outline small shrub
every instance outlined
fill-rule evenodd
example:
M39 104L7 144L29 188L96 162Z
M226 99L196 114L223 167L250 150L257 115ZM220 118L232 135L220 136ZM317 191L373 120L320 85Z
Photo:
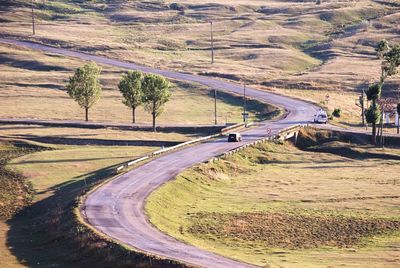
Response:
M332 114L334 117L339 118L341 115L341 109L339 108L335 108Z
M169 5L169 8L172 10L181 11L181 12L183 11L184 13L185 8L186 7L178 3L173 3Z

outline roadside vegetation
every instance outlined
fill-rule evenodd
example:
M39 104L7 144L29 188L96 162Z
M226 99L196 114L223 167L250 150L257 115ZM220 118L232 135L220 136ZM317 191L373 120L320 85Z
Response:
M143 74L137 71L136 72L128 71L127 75L123 75L118 85L118 87L124 98L123 103L127 106L132 109L132 122L135 123L135 112L137 107L143 104L146 111L150 112L152 116L152 126L153 132L156 132L156 118L162 114L164 105L170 100L171 96L170 90L171 84L168 79L160 75L148 74ZM81 108L85 109L85 122L89 121L89 109L96 104L101 97L102 89L99 79L101 71L100 67L94 62L92 62L76 69L74 75L70 77L66 87L69 96L77 102Z
M368 266L372 263L376 266L395 267L399 265L396 254L400 239L400 213L398 206L400 152L398 148L377 149L369 145L353 143L327 132L316 132L310 130L301 132L296 148L292 143L263 143L212 163L198 165L182 173L174 180L154 192L148 199L146 208L152 223L161 230L181 240L199 247L247 262L262 266L319 267L349 265L360 267Z
M69 78L69 82L67 83L66 88L68 95L77 102L79 106L85 110L85 122L89 121L89 109L97 103L101 96L102 88L99 79L101 69L94 61L83 66L76 69L74 75Z
M382 99L382 89L386 80L392 76L396 75L398 72L397 68L400 66L400 43L396 45L392 46L386 40L382 40L377 44L376 49L378 56L382 61L381 66L381 76L379 82L369 85L368 89L365 91L368 101L371 101L371 105L366 109L365 113L366 121L372 125L372 138L371 143L375 145L380 143L383 147L383 136L384 114L389 112L393 113L397 112L396 107L400 100L392 98L393 99ZM380 141L377 141L377 137L380 130ZM377 129L378 123L381 126ZM400 90L398 94L400 95Z

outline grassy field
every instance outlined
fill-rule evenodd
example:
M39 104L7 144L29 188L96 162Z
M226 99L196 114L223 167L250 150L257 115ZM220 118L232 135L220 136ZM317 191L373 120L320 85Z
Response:
M65 87L68 77L72 75L75 68L84 64L83 61L27 50L19 49L8 46L0 45L0 56L3 60L0 65L0 71L4 74L0 78L0 117L51 119L61 119L84 120L84 111L66 94ZM172 100L166 104L164 113L156 121L161 124L214 124L214 104L213 93L208 89L200 85L175 81L172 91ZM123 70L103 66L102 81L104 89L101 100L90 110L90 120L97 121L131 123L131 112L122 102L122 97L118 90L117 86ZM220 124L241 122L242 118L242 99L233 95L219 94L217 106L218 114L218 120ZM251 120L267 117L273 108L255 101L249 101L248 106ZM151 115L141 107L137 110L137 123L151 123Z
M106 167L125 162L139 157L153 150L160 149L157 147L136 147L124 146L120 147L116 146L61 146L53 150L45 151L32 154L21 157L11 162L10 166L19 170L31 181L38 194L37 198L42 198L41 194L47 196L54 191L77 181L84 183L84 179L90 176L93 176L96 171Z
M249 148L230 157L208 164L202 164L181 173L175 180L168 183L150 196L146 208L152 223L161 230L179 239L202 248L257 265L272 267L335 267L340 266L363 267L397 267L400 263L398 252L400 245L400 211L398 205L400 152L398 148L375 149L368 146L352 144L324 137L320 142L307 143L316 136L305 133L300 143L304 145L301 150L289 143L280 144L268 143Z
M251 86L312 101L329 109L342 108L342 118L333 120L335 124L354 127L360 122L359 108L354 105L360 91L380 76L379 62L374 51L374 45L383 38L392 42L399 42L400 7L397 0L357 0L351 1L323 0L319 6L313 1L281 0L227 0L204 2L199 0L169 1L119 1L97 0L90 1L60 0L35 1L36 35L31 34L29 1L5 0L0 6L0 35L11 38L24 39L129 61L149 66L211 76L236 82L245 77ZM199 166L184 173L156 193L147 204L152 221L163 230L178 238L213 251L257 264L276 266L338 266L342 265L399 267L398 251L400 244L398 235L376 235L398 229L399 212L397 204L399 161L399 149L378 150L364 146L359 147L339 142L329 142L317 152L312 148L299 149L288 144L268 144L248 150L214 164ZM0 266L44 266L99 265L73 246L64 243L68 225L57 222L61 217L54 217L54 232L48 231L48 211L63 213L65 208L88 181L105 176L112 166L159 148L159 143L152 146L103 146L101 140L161 141L176 142L190 139L191 135L121 131L113 129L97 130L14 125L0 127L0 135L12 138L48 141L43 146L51 149L15 158L9 166L22 171L38 192L33 206L8 222L0 222ZM67 95L64 88L68 78L83 61L0 44L0 117L83 120L84 113ZM212 92L203 86L174 81L173 97L158 120L159 124L214 124L214 116ZM131 123L131 113L121 102L121 97L116 87L123 70L103 66L102 83L104 90L101 101L89 112L92 121ZM220 94L218 101L218 123L233 123L241 120L241 98ZM252 101L248 106L252 119L259 119L272 109ZM384 88L384 96L396 96L400 77L394 75ZM213 20L216 62L210 63L210 20ZM139 108L138 123L150 123L150 115ZM324 231L310 239L306 232L311 228ZM83 146L77 143L83 139L91 139L95 144ZM328 226L335 226L337 237L329 237ZM298 226L299 233L292 233L288 226ZM328 93L331 101L324 102Z
M22 1L8 1L0 11L3 21L0 27L0 32L7 36L26 39L131 61L150 66L201 74L207 74L236 81L244 77L255 86L262 84L264 89L312 100L317 103L324 101L326 93L341 102L327 104L329 109L342 108L345 116L337 122L344 126L358 124L355 100L366 84L380 78L379 61L375 55L374 46L383 37L393 43L398 42L399 4L393 0L378 1L368 0L341 1L326 0L317 6L314 1L269 0L265 1L213 1L206 3L197 0L144 2L140 1L97 1L83 2L71 0L53 0L36 3L37 35L32 37L29 16L30 8ZM210 24L211 19L214 25L216 64L210 64ZM398 76L390 79L384 91L386 96L395 96L399 80ZM211 122L212 114L206 112L204 121ZM322 91L323 95L319 94L314 91Z
M86 261L85 255L78 252L66 238L68 231L68 218L63 218L62 222L55 223L62 218L57 212L67 215L66 209L72 204L74 197L94 181L103 179L111 174L111 170L118 164L134 159L160 148L147 146L106 146L94 145L90 146L34 143L21 140L0 141L0 156L10 160L6 168L1 167L0 177L1 181L0 190L0 210L8 218L3 218L0 222L0 267L14 267L38 265L55 265L59 266L80 265ZM71 136L79 130L54 129L47 129L43 127L38 127L42 132L36 134L41 135L48 133L57 134L63 136L69 130ZM109 131L103 134L115 139L115 133ZM81 134L96 135L89 130L83 130ZM15 212L22 210L22 213L14 216ZM10 201L10 193L14 193L11 197L16 200ZM23 208L32 201L28 208ZM65 228L61 231L56 228ZM23 199L25 195L27 200Z

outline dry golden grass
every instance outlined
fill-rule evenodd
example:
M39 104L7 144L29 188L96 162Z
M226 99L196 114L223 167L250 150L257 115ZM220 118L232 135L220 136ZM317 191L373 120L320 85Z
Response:
M400 211L398 206L399 194L399 149L376 149L368 146L352 145L346 143L329 141L316 148L321 152L317 152L310 146L306 152L287 143L283 145L270 143L248 148L237 154L210 164L202 164L184 172L150 196L146 208L153 224L165 232L181 240L212 251L258 265L276 267L321 267L347 265L354 267L395 267L400 264L396 255L400 246L399 232L381 236L375 236L385 229L386 223L393 224L395 231L399 228ZM355 221L359 221L354 228L345 227L353 225ZM334 238L329 238L333 233L338 235ZM293 226L286 226L291 221ZM285 226L274 226L280 223Z
M72 120L82 120L84 115L82 109L66 94L65 87L68 77L72 75L75 68L84 64L84 61L28 50L24 50L5 45L0 45L0 56L3 60L0 69L3 74L0 78L0 117L7 118L67 119ZM160 124L214 124L214 101L210 90L201 85L174 81L171 100L165 105L164 112L156 121ZM100 101L89 111L90 119L95 121L131 123L131 111L122 102L122 96L118 90L117 85L124 70L104 66L101 77L104 89ZM220 124L241 122L242 102L240 98L225 94L218 97L218 120ZM137 111L137 123L151 124L151 115L140 106ZM249 102L250 117L254 117L256 113L263 113L267 106L257 103Z
M30 10L23 0L12 1L4 1L0 9L0 33L6 35L89 52L131 61L150 66L194 73L213 72L230 76L234 79L245 77L256 86L264 82L264 89L299 97L319 103L325 99L326 92L330 95L329 109L342 108L344 116L336 123L353 125L359 121L358 110L354 103L360 89L379 77L379 62L374 55L373 47L376 42L384 38L398 43L399 7L396 0L388 0L393 6L370 0L341 1L337 0L323 0L321 5L315 5L314 1L306 2L270 0L224 0L207 3L197 0L178 1L185 7L184 13L168 7L174 1L94 1L86 2L51 0L37 2L37 36L31 37ZM224 203L233 210L282 209L287 207L305 210L315 208L319 210L334 209L343 213L358 214L366 210L385 217L399 214L392 199L373 199L330 202L299 202L300 199L335 198L374 195L389 195L397 187L398 165L386 160L351 160L352 167L346 165L348 159L334 155L299 151L294 148L284 146L288 151L268 152L280 161L267 167L257 165L257 175L242 173L239 181L220 172L209 184L199 189L200 201L189 209L225 210ZM60 90L75 67L82 65L82 61L18 49L1 45L0 116L49 118L60 119L82 119L83 112ZM236 257L262 264L274 264L296 266L323 266L349 264L356 266L367 266L374 262L379 266L398 266L398 237L373 238L368 247L345 250L317 250L289 252L278 250L267 250L262 246L245 247ZM189 92L176 90L177 99L171 101L159 123L213 123L212 99L197 86ZM103 73L103 82L106 87L102 101L90 112L93 120L120 122L130 122L130 111L122 105L119 94L114 90L120 74L119 70L107 67ZM113 138L152 139L156 137L138 133L134 135L110 130L101 134L86 129L84 134L94 138ZM188 223L188 215L173 213L160 220L177 232L180 226ZM43 127L26 131L31 135L67 135L76 138L76 130L59 129L55 131ZM209 38L209 20L214 20L216 64L210 65ZM1 266L20 265L3 242L0 251ZM221 122L238 120L234 106L221 103ZM196 198L191 190L189 195L178 189L164 204L177 198L184 199ZM217 244L223 254L235 256L234 244ZM50 173L37 180L37 185L45 190L52 182ZM316 162L318 157L331 162L317 171L307 168L322 164ZM6 135L23 135L24 131L4 129L0 131ZM389 89L396 90L399 78L394 76L389 82ZM139 110L139 122L149 122L149 116ZM86 168L97 168L105 163L98 159ZM210 241L196 240L199 246L210 247ZM128 156L123 147L114 160ZM109 156L102 148L96 148L92 152ZM87 150L76 152L74 147L71 152L87 157ZM46 157L62 160L62 156L50 154ZM165 136L165 139L184 139L187 137ZM38 155L34 161L44 161L45 156ZM370 20L369 25L356 25L364 20ZM358 176L374 177L372 180L361 180ZM336 179L339 166L343 179ZM198 107L187 114L187 107ZM379 180L379 174L384 171L388 173ZM399 154L395 149L384 154ZM36 168L25 163L28 170ZM249 207L253 201L260 205ZM1 225L2 231L9 227ZM70 164L76 164L76 158ZM203 199L203 192L208 199Z
M163 1L143 2L139 1L115 2L94 1L82 3L70 0L66 1L53 0L37 3L37 35L32 38L29 17L29 8L20 1L14 1L10 7L4 6L2 13L4 22L0 26L0 32L5 34L85 51L131 61L150 66L194 73L211 72L222 75L228 75L235 79L244 77L256 84L265 83L267 89L296 96L304 97L318 103L322 100L313 90L329 91L332 98L341 98L344 92L350 92L350 100L346 99L336 107L345 110L344 122L351 124L358 122L358 118L354 118L355 111L354 98L366 84L379 78L379 62L374 55L373 47L377 41L385 38L392 42L399 42L396 26L399 22L399 7L395 1L382 1L362 0L348 1L326 0L319 6L312 1L306 2L273 0L263 1L217 1L206 3L196 0L180 1L177 10L170 6L175 1ZM210 20L214 20L216 64L210 65L209 38ZM399 80L397 76L388 81L387 93L393 95ZM78 112L70 110L67 112L78 118ZM103 117L111 111L93 115ZM118 119L120 114L111 114ZM207 121L213 118L209 114ZM116 96L109 95L110 100Z

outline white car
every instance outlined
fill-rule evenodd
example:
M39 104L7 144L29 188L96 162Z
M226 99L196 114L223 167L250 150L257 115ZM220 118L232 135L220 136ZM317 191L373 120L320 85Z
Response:
M314 123L322 123L326 124L328 121L328 117L327 113L323 110L322 109L318 111L314 116Z

